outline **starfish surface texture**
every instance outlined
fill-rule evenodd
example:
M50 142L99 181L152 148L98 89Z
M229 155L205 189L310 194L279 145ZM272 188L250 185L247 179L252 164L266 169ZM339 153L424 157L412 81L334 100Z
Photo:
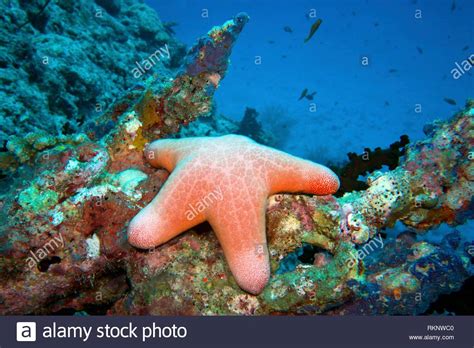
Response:
M259 294L268 282L270 275L270 270L265 229L265 218L267 199L269 195L282 192L293 193L297 192L320 195L326 195L336 192L339 186L339 180L331 170L323 166L256 143L247 137L235 135L229 135L220 137L205 137L159 140L150 144L144 152L151 166L164 168L171 173L158 194L151 202L133 218L128 227L128 240L133 246L144 249L153 248L166 242L185 231L205 221L209 222L218 238L233 276L242 289L253 294Z

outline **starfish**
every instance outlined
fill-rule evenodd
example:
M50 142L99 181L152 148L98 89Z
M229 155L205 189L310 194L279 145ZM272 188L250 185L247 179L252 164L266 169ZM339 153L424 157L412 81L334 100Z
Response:
M219 137L204 137L158 140L149 144L145 150L145 157L152 166L164 168L171 173L155 198L131 220L128 229L128 242L137 248L148 249L161 245L185 231L208 220L219 241L230 269L238 285L244 290L252 294L259 294L264 288L270 277L270 270L265 228L265 215L268 196L277 193L305 193L319 195L326 195L336 192L339 186L339 180L331 170L323 166L259 144L246 137L237 135L228 135Z

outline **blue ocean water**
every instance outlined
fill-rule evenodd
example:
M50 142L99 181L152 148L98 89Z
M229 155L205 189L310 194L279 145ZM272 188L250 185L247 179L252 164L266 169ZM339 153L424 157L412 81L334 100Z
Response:
M264 125L280 138L280 148L293 154L323 162L344 160L348 151L361 153L365 147L385 147L406 133L412 141L424 138L423 125L437 119L444 119L451 116L462 107L474 90L473 70L464 72L458 79L453 78L452 69L474 54L474 0L345 0L338 1L282 0L240 0L230 1L208 0L204 1L178 0L173 1L147 0L147 4L156 9L161 19L179 23L173 27L178 39L190 45L213 25L219 25L241 11L249 13L250 21L239 38L231 57L231 66L216 95L218 112L237 120L241 119L247 106L256 108ZM309 42L303 43L317 17L322 19L322 24ZM316 93L313 100L297 100L305 88ZM444 98L453 99L458 105L450 105Z

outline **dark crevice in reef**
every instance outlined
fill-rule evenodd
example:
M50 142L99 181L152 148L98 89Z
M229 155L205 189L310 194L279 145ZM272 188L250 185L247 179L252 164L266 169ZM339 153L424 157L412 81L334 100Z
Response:
M73 308L64 308L56 312L49 314L51 315L70 316L75 315L79 316L90 315L106 315L108 311L115 305L115 300L111 302L106 304L85 304L82 310L78 311Z
M43 4L35 11L29 9L30 6L36 6L39 4L32 4L27 1L20 1L22 7L27 9L27 14L28 20L20 25L17 29L20 29L30 23L40 32L44 32L48 20L48 16L44 12L46 8L51 1L52 0L45 0Z
M363 153L360 156L353 152L348 153L349 162L341 167L329 165L330 168L339 176L341 185L335 196L340 197L348 192L366 190L368 186L365 181L358 180L359 176L364 176L376 170L381 170L383 166L387 166L389 170L393 170L398 166L400 157L402 157L405 153L405 148L409 143L409 139L407 135L402 135L399 141L394 142L386 149L382 149L378 147L373 150L365 148Z
M315 264L316 255L323 256L326 258L330 259L332 256L328 251L317 246L305 243L303 243L302 247L298 248L293 252L284 257L280 262L279 268L277 269L276 274L281 274L293 271L300 264L308 264L312 265Z
M315 254L321 252L326 252L325 250L319 247L309 244L304 244L301 249L302 249L302 253L298 256L298 261L299 261L303 264L314 264L315 258Z
M7 149L6 144L7 146L7 141L5 140L1 141L0 142L0 163L3 157L4 158L8 158ZM3 169L1 164L0 166L0 187L6 188L7 186L8 188L7 181L3 182L3 179L8 179L8 175ZM1 192L2 192L1 188L0 191Z
M474 276L470 276L463 284L459 291L453 292L454 293L440 295L436 301L432 303L428 309L423 315L443 314L460 315L474 315L474 310L473 312L474 304Z
M41 272L47 272L49 268L52 264L57 264L61 262L61 258L57 256L50 256L52 257L48 257L42 260L38 263L38 270Z
M103 277L94 280L94 288L89 289L82 292L76 291L68 296L62 298L58 296L51 298L51 303L57 306L61 301L66 301L61 309L47 311L47 315L58 315L69 316L74 315L78 316L95 315L107 315L108 311L111 310L118 301L129 294L132 287L130 279L127 277L125 269L111 269L105 273ZM73 302L74 297L84 297L82 296L95 297L95 302L85 303L79 308L69 307L67 303ZM88 277L87 281L91 281Z

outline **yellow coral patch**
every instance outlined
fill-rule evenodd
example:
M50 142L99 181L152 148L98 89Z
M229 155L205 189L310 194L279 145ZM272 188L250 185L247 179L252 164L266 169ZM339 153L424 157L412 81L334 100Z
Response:
M135 138L133 142L133 146L141 151L149 141L143 131L151 128L160 122L160 116L158 112L158 103L149 90L145 95L142 101L137 108L137 113L140 115L142 126L141 128L137 130Z
M295 216L291 215L286 218L287 219L282 220L281 227L281 231L286 233L296 231L300 229L301 229L301 223Z

